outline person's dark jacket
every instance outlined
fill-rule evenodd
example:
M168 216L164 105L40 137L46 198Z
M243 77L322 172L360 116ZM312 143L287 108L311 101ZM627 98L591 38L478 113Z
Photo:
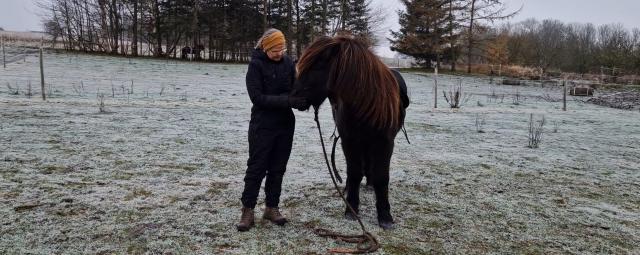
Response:
M254 128L264 128L273 129L292 128L296 120L289 104L288 96L293 87L295 76L295 66L292 60L286 55L278 62L269 59L265 52L260 49L256 49L252 52L252 56L246 77L246 83L247 89L250 99L253 104L251 111L251 126Z

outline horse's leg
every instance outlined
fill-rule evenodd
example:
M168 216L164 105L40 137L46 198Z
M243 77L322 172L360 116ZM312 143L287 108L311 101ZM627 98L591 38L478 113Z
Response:
M370 191L371 190L373 189L373 183L371 180L371 173L373 169L369 168L365 168L364 170L365 170L364 172L366 180L365 188ZM369 162L373 162L375 160L371 159L367 159L372 161ZM373 167L371 166L366 166L369 167Z
M393 150L393 139L389 143L381 146L374 152L371 154L378 154L373 158L374 162L372 171L370 175L376 197L376 204L378 223L385 230L393 228L393 218L390 212L390 207L388 195L389 177L389 169L391 157Z
M346 199L349 204L354 210L357 215L359 212L359 187L363 177L362 172L362 153L358 150L356 145L347 141L343 140L342 144L345 157L347 165L347 174L346 187L347 195ZM345 210L345 216L346 218L355 220L355 216L348 207Z

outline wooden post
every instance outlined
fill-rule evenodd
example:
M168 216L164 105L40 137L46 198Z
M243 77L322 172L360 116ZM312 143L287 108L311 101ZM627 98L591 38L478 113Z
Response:
M437 108L438 89L438 68L436 64L435 69L435 73L434 71L435 77L434 95L434 108Z
M495 65L489 64L490 68L490 74L489 74L491 77L494 76L494 68L493 70L494 66Z
M544 75L543 70L543 68L540 67L539 70L540 70L540 74L539 81L542 82L543 78L543 73Z
M46 101L45 84L44 76L43 57L43 49L44 48L40 47L39 57L40 63L40 69L41 81L41 85L42 97L43 101Z
M4 36L2 36L1 42L2 46L3 62L3 68L7 69L6 68L6 64L5 49Z
M566 96L567 92L566 85L566 80L563 80L563 111L566 111L567 110L566 101Z

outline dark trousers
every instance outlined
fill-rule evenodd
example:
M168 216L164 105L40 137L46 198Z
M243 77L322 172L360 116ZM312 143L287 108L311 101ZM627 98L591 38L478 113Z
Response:
M275 129L257 129L249 127L249 156L246 173L244 180L245 184L241 199L243 206L249 208L255 208L262 181L266 175L265 188L265 203L267 207L278 207L281 191L281 187L283 178L292 147L293 135L294 128L281 130Z

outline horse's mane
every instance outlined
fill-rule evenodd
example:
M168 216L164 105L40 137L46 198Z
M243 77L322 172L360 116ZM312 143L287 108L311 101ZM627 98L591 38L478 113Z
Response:
M347 36L338 36L336 37L325 37L318 39L306 48L297 64L298 76L302 75L312 69L314 65L326 63L329 69L328 90L350 108L355 111L357 117L368 122L374 127L383 128L398 128L401 108L399 88L395 77L386 65L375 55L370 51L364 42Z

